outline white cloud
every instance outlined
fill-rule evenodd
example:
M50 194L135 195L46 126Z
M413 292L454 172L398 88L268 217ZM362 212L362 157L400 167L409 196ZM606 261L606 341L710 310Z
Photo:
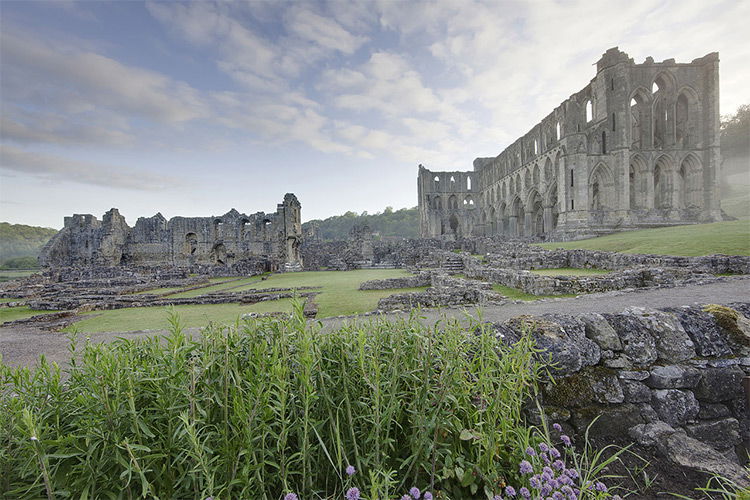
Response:
M321 16L307 8L297 5L287 11L287 27L289 31L303 39L317 44L326 49L337 51L347 54L351 54L367 41L367 37L353 35L333 19Z
M9 145L0 145L0 168L56 182L70 182L88 184L106 187L136 190L156 191L182 184L177 178L156 175L132 169L69 159L53 155L27 151Z

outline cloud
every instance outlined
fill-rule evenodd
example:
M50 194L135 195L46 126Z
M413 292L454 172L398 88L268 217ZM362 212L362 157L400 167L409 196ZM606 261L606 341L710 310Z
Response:
M324 17L317 14L305 7L295 6L287 12L286 20L287 30L305 40L315 43L323 48L348 54L355 52L361 45L367 41L367 37L353 35L333 19Z
M159 191L181 184L179 180L169 177L156 175L136 170L69 159L53 155L31 152L7 145L0 145L0 168L19 173L57 182L73 182L113 188L148 191Z
M76 145L85 144L116 146L131 145L135 143L135 137L121 130L111 127L109 123L102 123L101 120L96 120L101 126L90 126L72 122L71 118L56 114L25 113L26 116L18 116L18 112L10 115L7 111L0 119L0 135L4 140L27 144L37 143L42 144Z
M53 106L59 109L67 108L83 112L103 108L127 113L131 115L169 124L184 122L206 116L208 111L198 92L189 85L155 72L123 64L115 60L96 53L60 49L32 38L3 31L1 45L4 74L2 80L3 101L25 102L30 104L41 100L47 107Z

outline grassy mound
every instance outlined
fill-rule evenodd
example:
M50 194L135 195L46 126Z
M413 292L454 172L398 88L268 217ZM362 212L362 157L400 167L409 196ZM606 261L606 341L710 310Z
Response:
M688 256L700 256L720 253L730 255L750 255L750 220L733 221L694 225L668 227L624 232L585 240L557 243L538 244L543 248L550 249L562 248L567 249L583 249L648 254Z

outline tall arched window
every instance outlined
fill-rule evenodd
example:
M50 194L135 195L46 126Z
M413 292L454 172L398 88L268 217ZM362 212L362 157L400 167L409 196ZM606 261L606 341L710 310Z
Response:
M586 121L587 123L593 120L593 105L591 100L587 100L585 105Z

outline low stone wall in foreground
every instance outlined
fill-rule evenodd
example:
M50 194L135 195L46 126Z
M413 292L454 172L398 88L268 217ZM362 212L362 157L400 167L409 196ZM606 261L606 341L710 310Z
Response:
M748 459L740 444L750 442L750 423L747 400L742 385L742 378L750 374L750 303L736 303L728 307L712 305L683 307L663 310L632 308L618 314L591 314L580 316L552 315L516 318L490 326L506 342L512 344L529 331L542 351L541 355L552 367L555 381L544 385L538 402L551 421L562 423L565 432L582 438L590 423L592 436L611 438L629 436L642 445L658 449L659 453L679 465L740 480L750 486L739 462ZM531 404L528 418L538 421L538 406Z

